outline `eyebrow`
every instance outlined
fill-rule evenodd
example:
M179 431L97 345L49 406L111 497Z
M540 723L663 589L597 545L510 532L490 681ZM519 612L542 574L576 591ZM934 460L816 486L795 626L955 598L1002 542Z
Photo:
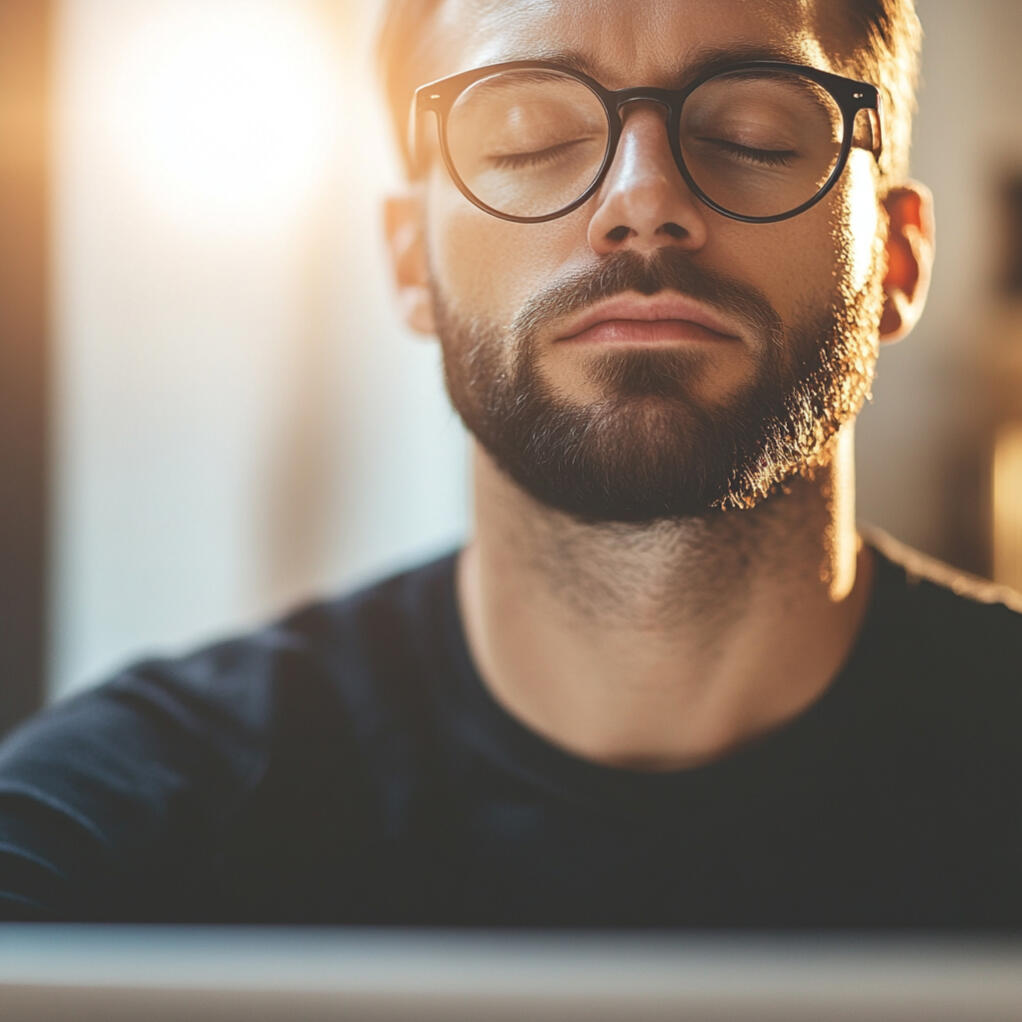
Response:
M684 64L671 79L670 86L682 90L698 78L737 62L757 60L770 60L805 65L806 55L791 49L754 43L720 47L706 46L695 48L682 54ZM602 83L608 78L607 68L590 59L583 51L572 49L556 49L546 50L539 48L523 55L508 56L506 60L538 60L547 61L584 74Z

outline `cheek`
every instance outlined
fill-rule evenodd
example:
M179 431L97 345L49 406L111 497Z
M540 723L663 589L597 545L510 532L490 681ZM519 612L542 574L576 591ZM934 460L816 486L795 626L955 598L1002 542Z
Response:
M785 323L792 323L808 307L817 307L826 302L845 302L865 290L875 272L875 254L879 215L874 182L868 173L854 175L846 173L825 199L800 216L776 224L758 225L724 225L718 232L713 253L705 253L712 263L726 267L738 278L758 286Z
M881 227L880 210L872 168L873 156L857 148L848 158L848 164L843 177L843 189L834 228L835 237L840 240L842 258L847 268L845 278L848 284L856 293L865 289L874 271L875 254Z
M876 187L869 164L873 160L869 153L856 149L849 157L849 163L828 206L831 212L829 227L837 265L840 269L837 276L841 286L853 294L861 293L868 285L874 272L875 255L881 222Z
M448 300L455 304L461 314L481 316L494 323L508 325L525 301L564 272L576 249L578 226L572 216L542 224L517 224L496 218L473 206L446 181L433 178L429 188L428 242L431 270Z
M749 284L757 288L783 322L789 326L804 310L830 301L835 287L834 266L839 257L834 248L827 215L817 206L796 218L774 224L725 226L705 254L707 267L718 268L739 282Z

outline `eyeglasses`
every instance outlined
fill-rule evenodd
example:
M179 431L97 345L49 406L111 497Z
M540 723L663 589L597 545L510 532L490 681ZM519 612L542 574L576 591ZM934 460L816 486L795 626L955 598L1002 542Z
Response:
M648 101L665 108L669 143L677 167L692 192L709 207L730 218L749 223L777 222L800 214L820 200L839 179L853 145L870 150L878 161L881 150L880 97L875 86L801 65L755 59L720 67L679 90L642 87L611 91L584 74L547 61L513 61L470 70L423 85L413 95L410 146L414 163L421 171L425 146L420 115L431 110L437 117L441 155L453 181L469 201L498 218L521 223L550 221L577 208L596 192L612 164L623 126L622 109L631 102Z

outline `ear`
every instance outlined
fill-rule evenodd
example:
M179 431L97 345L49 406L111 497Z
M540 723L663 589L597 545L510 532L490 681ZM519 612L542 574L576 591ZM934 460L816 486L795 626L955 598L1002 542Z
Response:
M435 335L435 327L431 289L429 285L428 264L425 241L424 216L421 197L413 192L389 197L384 200L384 225L392 272L397 293L399 307L405 322L412 330L425 335Z
M914 181L908 181L904 185L891 189L882 201L890 220L886 245L888 268L883 284L885 297L879 332L881 342L893 342L901 339L911 331L923 311L930 281L934 254L934 227L932 194L926 186Z

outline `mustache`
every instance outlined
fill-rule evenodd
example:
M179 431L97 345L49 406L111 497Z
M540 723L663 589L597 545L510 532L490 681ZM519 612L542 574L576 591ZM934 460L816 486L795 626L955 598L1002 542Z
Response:
M674 291L715 308L730 318L738 318L757 335L772 340L780 336L783 328L782 321L764 294L752 285L696 265L687 253L677 248L665 248L648 257L629 251L614 253L592 269L571 274L545 287L527 300L512 321L511 332L517 336L531 337L550 320L570 315L584 309L598 301L631 291L650 296L662 291Z

